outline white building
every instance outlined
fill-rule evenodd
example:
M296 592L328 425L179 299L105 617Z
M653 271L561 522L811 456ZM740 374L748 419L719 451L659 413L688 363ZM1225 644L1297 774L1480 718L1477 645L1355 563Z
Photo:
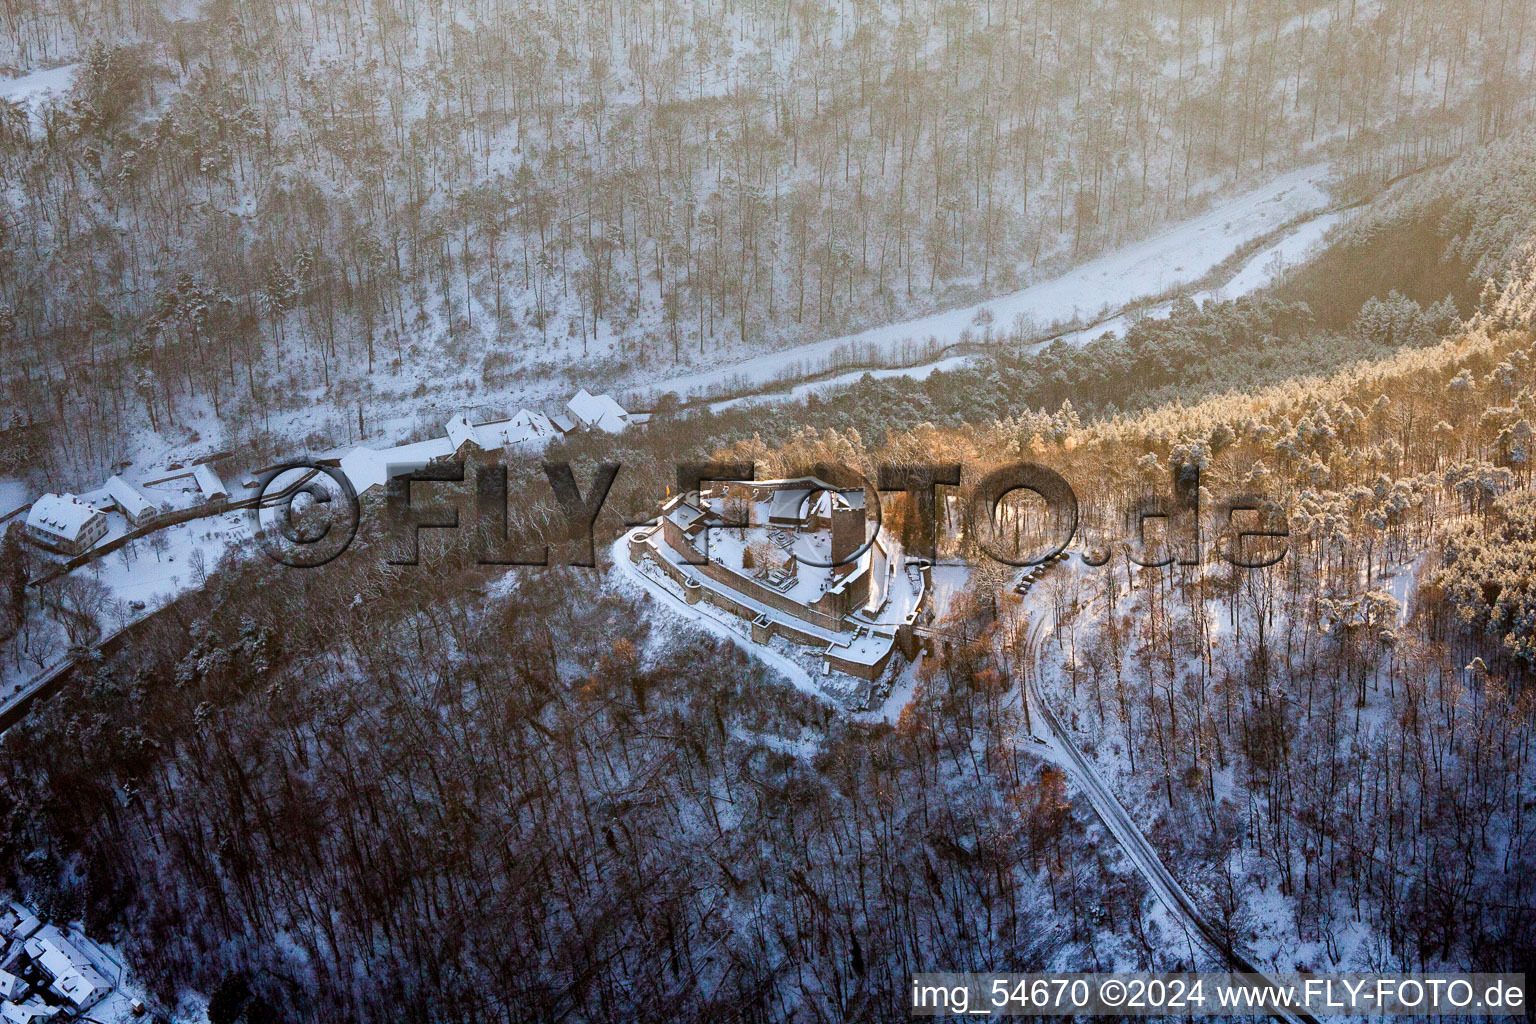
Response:
M473 443L478 446L480 441L473 425L462 412L453 417L444 425L452 451L457 452L467 443Z
M193 476L205 499L209 501L227 500L228 496L227 489L211 464L205 463L193 466Z
M511 447L537 452L553 440L579 428L616 434L649 418L630 414L608 395L593 395L582 388L566 405L567 412L550 416L524 408L508 419L476 424L463 412L455 414L444 425L445 436L380 450L359 445L340 459L340 467L358 494L383 484L389 479L424 467L432 461L454 455L470 444L488 452Z
M449 457L455 453L447 436L376 451L363 445L355 448L340 460L340 469L346 475L356 494L360 495L374 487L383 486L390 478L419 470L435 460Z
M474 424L462 412L449 420L445 426L451 450L456 453L468 442L484 450L490 451L510 447L541 449L550 441L560 436L561 432L549 418L541 413L521 409L509 419Z
M561 436L561 432L549 417L541 413L522 409L508 420L482 424L476 428L482 447L489 449L512 447L530 449L542 448L552 440Z
M609 433L619 433L630 427L630 414L608 395L592 395L583 388L567 403L566 408L577 424L589 430L597 430Z
M103 489L112 501L124 515L131 525L137 525L156 514L156 506L118 474L107 479Z
M107 520L103 514L72 495L48 493L38 498L31 507L26 522L28 535L36 544L72 555L86 551L107 533Z
M5 1001L0 1007L0 1015L7 1024L39 1024L52 1018L62 1011L60 1007L47 1005L38 998L34 997L23 1003Z
M53 992L67 1001L78 1011L83 1011L94 1005L112 991L112 985L100 974L89 960L52 925L46 925L24 944L28 955L52 979L50 987Z
M14 904L9 907L0 907L0 938L11 937L22 939L30 937L41 925L37 918L23 908Z

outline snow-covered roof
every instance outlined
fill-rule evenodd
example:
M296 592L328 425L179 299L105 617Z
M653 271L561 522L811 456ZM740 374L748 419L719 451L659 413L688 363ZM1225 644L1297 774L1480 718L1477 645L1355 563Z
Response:
M671 508L665 509L665 515L670 519L681 529L685 531L690 528L704 516L704 512L694 504L680 496L673 501Z
M108 479L104 485L104 490L113 501L124 513L133 518L137 518L155 513L155 505L119 475L114 475Z
M13 938L24 939L31 937L41 926L41 922L34 914L18 905L13 904L13 909L18 919L10 930Z
M442 437L381 450L358 446L341 459L340 468L351 483L356 493L361 494L373 486L382 486L390 476L402 475L425 466L433 460L451 455L454 450L448 437Z
M853 664L872 665L887 655L894 643L894 635L861 630L843 643L831 644L825 653Z
M207 498L221 497L228 497L227 489L211 464L204 463L193 466L193 475L199 488Z
M552 424L563 433L569 433L575 429L576 423L571 416L561 413L555 413L549 417Z
M488 450L512 446L541 447L561 433L549 417L541 413L520 409L514 416L507 420L481 424L475 427L480 446Z
M795 521L801 518L801 507L808 492L801 489L785 488L775 490L771 499L770 516L770 521Z
M611 433L619 433L629 426L629 414L616 401L606 394L593 395L582 388L572 397L566 406L576 420L585 427Z
M27 1024L50 1019L61 1011L60 1007L45 1004L35 996L23 1003L15 1003L7 1000L0 1008L0 1014L8 1024Z
M93 1004L113 988L87 958L52 925L47 925L25 943L27 952L52 978L51 988L78 1008L83 1009Z
M728 591L731 602L767 623L780 624L796 634L825 644L824 653L850 663L864 665L876 664L889 653L895 642L895 626L862 619L847 619L848 629L835 629L760 600L755 591L725 585L699 567L685 563L680 554L653 534L648 540L650 549L660 558L671 564L687 579L707 589ZM784 593L792 600L810 599L822 592L816 580L825 578L813 569L804 574L806 580ZM734 548L741 544L728 531L721 534L722 547ZM716 563L736 572L729 562L733 555L729 555ZM916 599L921 597L920 583Z
M838 507L861 508L865 507L865 491L861 488L838 489L814 476L781 480L758 481L755 486L771 488L770 519L774 522L801 521L813 515L827 517L834 502ZM809 509L805 507L808 497L813 493L817 495L814 507Z
M93 517L100 515L98 511L72 495L63 495L48 493L38 498L32 505L26 520L27 526L70 541L77 540L83 530Z
M445 429L453 450L457 451L467 442L480 443L474 427L469 420L462 412L452 417L445 425Z

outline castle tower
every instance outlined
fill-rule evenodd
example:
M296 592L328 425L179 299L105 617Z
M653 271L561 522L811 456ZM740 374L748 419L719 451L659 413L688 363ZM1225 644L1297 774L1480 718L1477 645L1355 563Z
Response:
M854 554L866 542L866 517L864 508L851 506L843 500L833 500L831 504L831 523L832 529L831 560L836 567L834 571L840 574L851 572L856 566L856 560L851 560Z

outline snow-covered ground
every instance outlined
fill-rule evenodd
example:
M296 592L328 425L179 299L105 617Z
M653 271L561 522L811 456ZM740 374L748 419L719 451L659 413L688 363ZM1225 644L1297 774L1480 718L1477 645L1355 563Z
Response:
M1345 216L1340 212L1330 212L1318 216L1304 222L1278 242L1266 248L1247 262L1232 278L1210 293L1201 293L1201 297L1233 299L1252 293L1274 281L1283 270L1300 263L1325 236Z
M670 392L686 399L745 384L769 385L805 368L832 365L839 356L852 352L897 354L933 339L941 346L956 343L963 331L980 340L986 330L977 317L986 310L994 337L1021 322L1036 330L1081 319L1094 319L1123 306L1199 280L1244 245L1296 219L1323 210L1331 201L1324 187L1330 171L1324 163L1285 174L1266 185L1219 204L1211 210L1142 241L1087 262L1065 274L993 300L767 354L731 364L656 381L648 386L654 394Z
M22 480L12 477L0 477L0 516L5 516L33 500L32 489Z
M974 360L975 355L961 354L949 356L939 360L910 367L852 371L823 379L798 384L786 391L757 395L751 395L710 403L709 407L712 411L719 412L738 406L802 400L812 394L820 394L852 385L867 376L877 379L907 377L917 380L925 380L935 372L954 370Z
M1342 212L1321 213L1296 225L1279 240L1248 260L1234 276L1219 286L1189 295L1196 302L1241 298L1268 286L1288 268L1303 262L1342 217ZM801 400L810 395L821 395L859 382L866 376L879 380L903 376L922 382L941 370L954 370L978 359L973 353L960 353L920 364L874 370L854 370L763 395L747 395L710 402L710 411L723 411L743 405L758 405ZM1159 305L1095 321L1093 326L1060 335L1060 340L1070 345L1084 345L1104 335L1122 336L1137 317L1168 315L1174 304L1162 301ZM992 309L992 302L984 302L953 313L968 312L972 322L981 309ZM746 375L725 380L722 385L747 384ZM947 341L935 341L939 348L959 340L957 335ZM798 364L785 365L786 372Z
M949 350L966 338L978 343L1005 336L1021 325L1031 333L1087 321L1097 324L1067 336L1079 343L1126 324L1104 320L1127 306L1201 279L1235 251L1283 226L1294 225L1287 237L1250 261L1222 291L1230 295L1270 281L1278 262L1306 250L1334 222L1325 188L1329 167L1319 164L1285 174L1266 185L1215 203L1206 213L1086 263L1066 273L996 299L838 337L742 358L744 349L724 347L708 355L711 364L678 373L661 360L641 359L596 367L604 387L641 408L666 392L695 400L717 394L716 410L748 401L783 401L852 384L872 365L874 377L918 377L962 366L972 355ZM387 447L436 434L448 418L467 409L474 418L505 416L520 408L554 407L585 364L573 339L552 339L540 362L523 366L506 383L488 384L472 366L434 372L412 361L395 372L385 369L369 381L365 426L354 413L337 412L324 388L291 382L311 399L265 417L262 424L295 453L318 448ZM124 474L138 486L175 462L187 464L238 444L206 402L194 401L182 408L182 433L138 432L116 456L133 464ZM65 68L28 78L27 96L66 81ZM489 331L495 319L487 312L475 320L477 332ZM428 317L421 344L429 347L435 321ZM227 485L241 478L226 471Z
M611 576L622 589L645 593L662 604L668 612L681 616L712 635L735 643L776 671L798 689L821 700L828 700L827 695L816 684L805 668L771 647L746 641L741 633L715 615L709 613L704 605L690 605L657 581L649 578L630 560L628 552L630 536L634 531L623 533L609 549L613 565Z
M28 115L31 134L36 135L42 131L41 109L46 101L66 95L72 87L78 64L68 64L60 67L38 71L12 78L0 79L0 102L16 106Z
M22 105L27 105L51 96L64 95L72 86L78 64L68 64L56 68L37 71L17 77L0 80L0 100Z
M133 541L111 554L93 561L76 571L91 575L107 587L112 599L125 607L119 612L127 622L168 603L181 593L202 585L204 572L211 572L227 550L246 544L252 537L245 511L231 511L174 525ZM135 603L143 604L143 609L132 608Z
M1320 214L1299 224L1282 238L1246 261L1234 276L1219 286L1190 294L1189 298L1197 304L1212 301L1233 300L1253 293L1273 283L1288 269L1302 263L1322 241L1328 232L1344 218L1340 211ZM1124 313L1086 328L1062 335L1060 340L1073 345L1084 345L1107 334L1122 336L1139 317L1167 318L1172 308L1173 302L1165 302L1154 306Z
M98 582L102 587L96 619L104 635L153 613L187 591L199 587L228 550L246 545L252 538L245 511L234 511L177 524L136 540L75 570L72 575ZM36 656L0 660L0 710L32 691L35 680L67 659L69 649L61 626L44 612L44 618L33 628L31 646ZM119 512L108 513L109 538L123 535L129 528Z

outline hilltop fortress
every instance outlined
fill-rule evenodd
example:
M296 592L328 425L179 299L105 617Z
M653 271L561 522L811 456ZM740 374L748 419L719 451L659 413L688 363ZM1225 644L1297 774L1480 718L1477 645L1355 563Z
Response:
M825 671L837 670L866 680L878 679L898 647L909 657L915 655L914 627L931 583L930 566L908 560L898 542L866 516L866 492L861 488L837 488L813 476L778 480L724 483L671 497L663 506L659 522L629 535L629 557L637 564L648 558L681 587L690 605L705 602L750 620L752 640L766 644L775 636L822 650Z

